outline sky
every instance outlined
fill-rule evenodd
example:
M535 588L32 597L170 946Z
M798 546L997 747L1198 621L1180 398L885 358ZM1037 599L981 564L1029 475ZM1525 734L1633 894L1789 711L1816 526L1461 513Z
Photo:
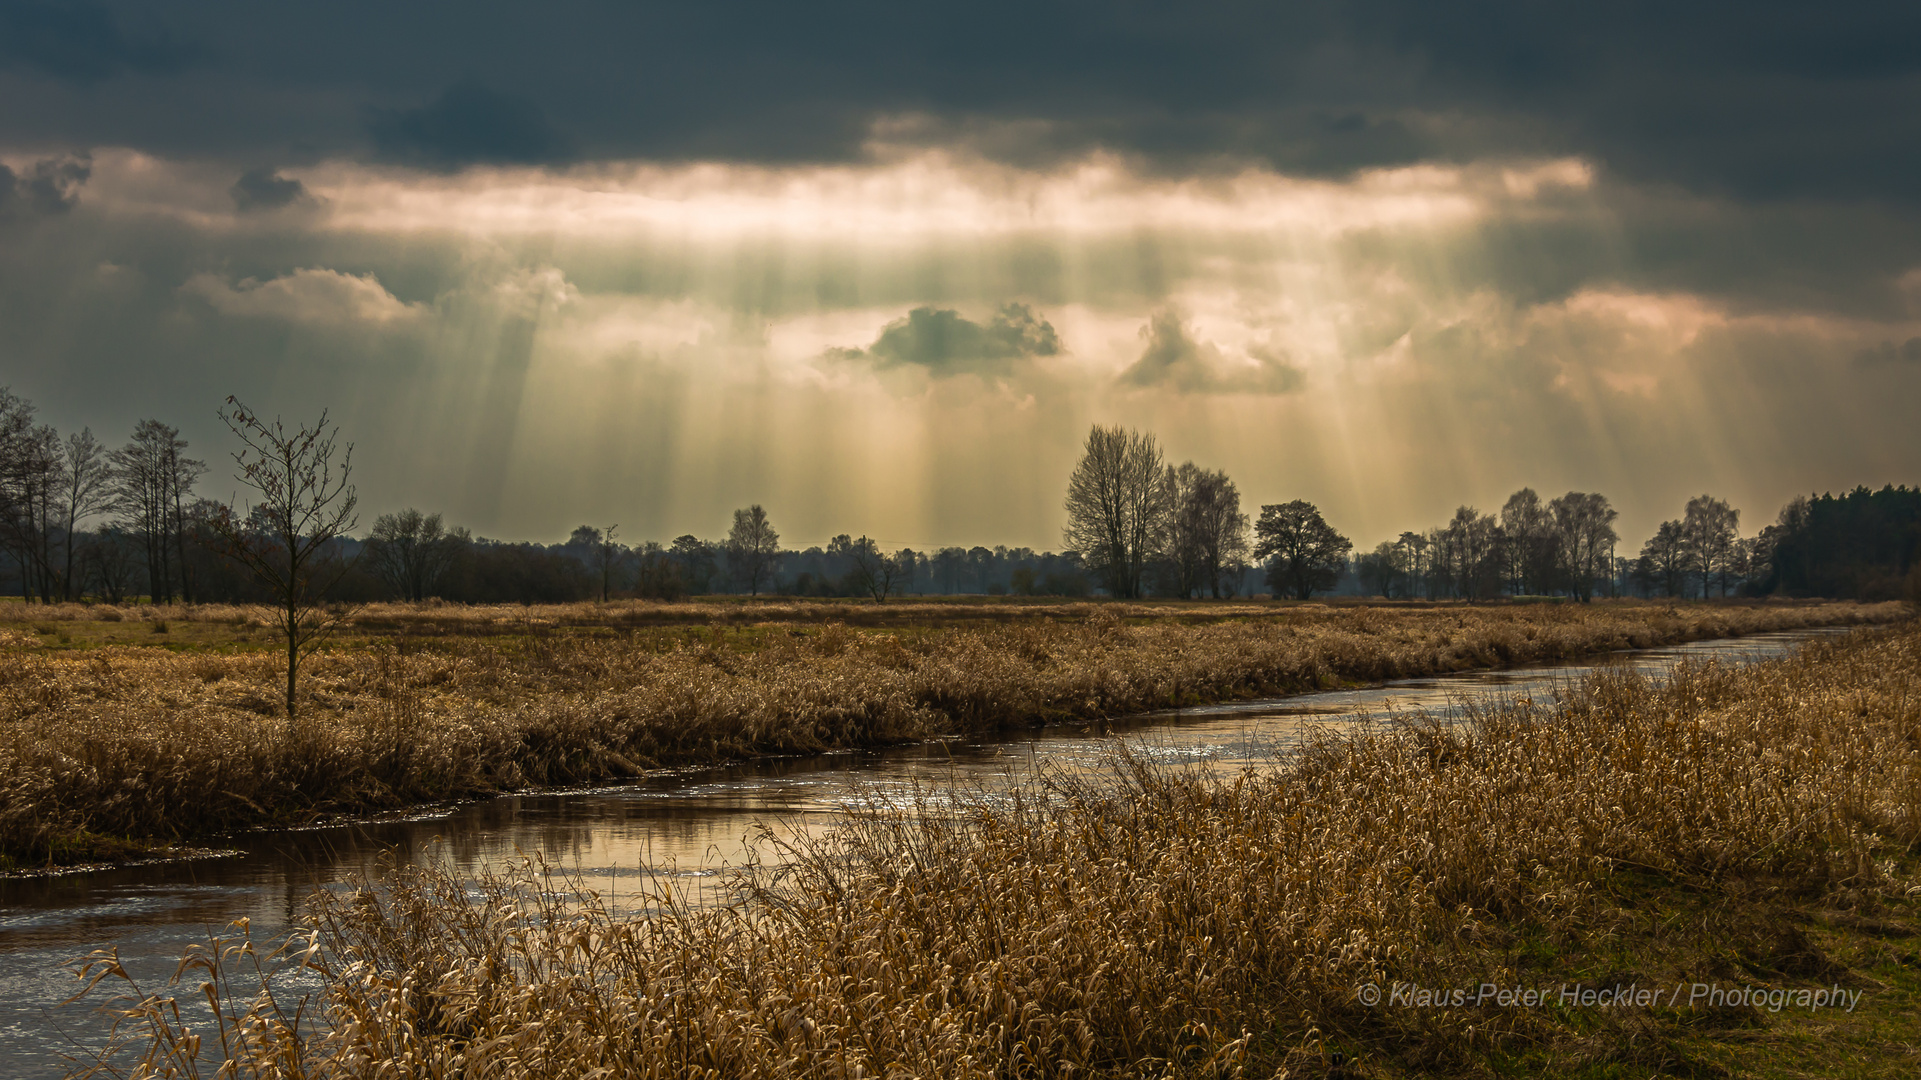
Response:
M1092 424L1152 432L1170 459L1228 471L1248 509L1305 497L1362 549L1470 506L1493 512L1518 487L1607 494L1630 550L1703 491L1729 499L1752 535L1794 494L1921 481L1921 5L1877 4L1264 3L414 4L0 3L0 382L37 404L41 420L118 443L145 417L174 424L212 466L204 492L236 495L219 407L228 395L293 422L326 415L352 443L363 519L412 505L493 538L558 541L578 524L617 525L623 541L724 534L734 507L762 503L789 547L866 533L888 546L1061 546L1064 486Z

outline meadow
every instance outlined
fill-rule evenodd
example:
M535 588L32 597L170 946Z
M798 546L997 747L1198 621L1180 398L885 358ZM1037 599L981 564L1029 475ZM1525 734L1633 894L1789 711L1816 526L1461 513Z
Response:
M479 608L439 604L371 606L345 615L335 641L304 665L302 718L288 724L277 696L284 671L265 610L236 607L34 606L0 632L0 858L21 868L137 855L158 845L239 829L385 811L512 790L600 781L654 768L769 754L800 754L1053 722L1094 720L1169 706L1247 698L1471 668L1552 662L1614 649L1807 626L1888 622L1905 616L1899 604L1354 605L997 602L869 604L771 601Z
M262 1077L914 1077L1909 1076L1921 1062L1921 962L1913 943L1921 932L1921 628L1911 622L1811 644L1792 657L1746 667L1689 661L1661 684L1605 668L1553 701L1519 700L1475 711L1455 727L1410 719L1395 729L1325 736L1287 759L1224 781L1150 763L1117 743L1107 775L1041 775L1011 803L875 808L800 849L786 874L746 874L732 906L688 906L663 893L657 914L623 919L537 862L479 884L413 866L346 893L320 894L284 958L308 965L320 988L303 1004L259 992L255 946L241 935L193 951L172 987L132 988L109 953L89 965L97 996L126 990L120 1051L88 1075L209 1076ZM1546 988L1542 1004L1414 1005L1397 987L1476 991L1481 986ZM176 993L220 1001L223 1023L190 1031L168 999ZM1629 987L1629 1004L1583 1004L1579 991ZM1695 997L1694 985L1743 990L1739 1002Z

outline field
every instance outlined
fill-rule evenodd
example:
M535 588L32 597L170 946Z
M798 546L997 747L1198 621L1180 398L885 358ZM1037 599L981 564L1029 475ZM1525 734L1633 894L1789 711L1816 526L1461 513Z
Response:
M371 606L345 616L338 638L304 667L302 719L289 725L277 697L284 672L264 610L243 608L12 607L0 641L0 857L19 867L127 856L154 845L252 826L389 810L516 789L602 780L658 767L765 754L795 754L1050 722L1093 719L1182 704L1252 697L1468 668L1558 661L1599 651L1802 626L1895 621L1905 613L1895 604L1375 606L1001 602L868 604L771 601L479 608L435 604Z
M1744 668L1694 662L1660 685L1605 670L1557 703L1522 700L1479 712L1455 729L1410 722L1396 732L1325 738L1287 762L1222 782L1149 765L1118 747L1111 776L1038 779L1026 798L994 806L875 810L806 850L791 876L743 878L739 903L619 920L539 866L477 886L414 867L364 891L315 898L311 930L290 946L321 981L298 1026L293 1003L259 995L244 937L193 953L173 989L124 1001L127 1041L115 1066L142 1076L212 1075L227 1048L238 1076L762 1077L1277 1076L1910 1076L1921 1066L1920 1031L1921 631L1913 622L1809 646L1795 657ZM185 1031L163 996L202 985L229 1009L222 1030ZM1486 987L1541 992L1541 1001L1447 1003ZM91 966L105 992L130 989L109 956Z

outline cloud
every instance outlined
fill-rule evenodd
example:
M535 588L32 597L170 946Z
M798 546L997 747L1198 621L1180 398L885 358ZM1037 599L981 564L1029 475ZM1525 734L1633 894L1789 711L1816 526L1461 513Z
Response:
M127 32L111 12L92 4L54 4L0 0L0 66L31 67L67 81L92 84L126 73L157 74L172 73L201 59L202 49L177 43L162 31Z
M881 368L909 365L923 368L937 377L965 374L1010 374L1016 360L1060 354L1061 345L1054 327L1024 304L1004 304L986 325L967 320L954 310L929 307L915 308L904 318L888 324L868 350L832 349L832 355L842 359L870 358Z
M387 290L372 273L359 276L321 268L308 268L266 281L248 278L232 284L211 273L194 274L181 288L183 294L198 296L223 315L280 320L319 326L386 326L411 321L426 313L426 305L404 303Z
M278 209L299 203L310 203L315 201L300 180L282 177L271 167L259 167L242 174L229 191L238 209L244 212L249 211Z
M1863 366L1875 366L1895 364L1921 364L1921 337L1913 337L1898 345L1893 340L1884 340L1878 346L1861 350L1856 356L1857 363Z
M450 85L437 99L422 107L404 110L372 110L366 122L380 160L447 172L473 164L554 164L571 157L566 143L533 102L499 93L469 78Z
M876 19L866 5L556 3L543 12L487 0L461 5L231 5L189 0L162 6L170 30L136 30L102 7L0 0L0 63L57 84L32 87L34 108L3 110L0 145L128 145L167 157L201 151L234 160L298 142L329 158L365 149L354 102L377 102L375 149L383 160L443 169L474 162L543 163L570 157L553 132L567 131L586 160L857 160L902 117L918 117L934 139L1033 162L1072 159L1104 147L1172 172L1251 163L1324 177L1411 163L1577 156L1638 181L1751 200L1880 198L1910 208L1921 205L1921 49L1921 6L1882 0L1746 5L1733 23L1713 6L1547 7L1518 0L1468 0L1464 7L1419 0L1360 0L1351 4L1139 6L1098 19L1065 0L981 0L960 23L939 7L906 5ZM220 40L222 63L198 65L193 78L113 79L122 73L171 74L198 54L172 41Z
M80 190L91 176L92 163L89 155L79 154L37 161L20 174L5 165L0 165L0 213L5 213L16 200L31 210L44 214L64 214L79 202Z
M1213 343L1192 338L1179 313L1169 310L1154 315L1140 333L1148 344L1138 360L1122 373L1118 381L1124 387L1167 388L1186 393L1282 395L1297 392L1305 386L1305 374L1274 347L1256 346L1247 350L1247 361L1232 361Z

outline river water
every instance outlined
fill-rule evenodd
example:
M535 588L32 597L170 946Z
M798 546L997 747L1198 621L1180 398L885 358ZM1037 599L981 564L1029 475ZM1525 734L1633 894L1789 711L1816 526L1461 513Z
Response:
M186 947L244 917L260 942L286 931L313 890L377 871L383 852L403 860L430 858L469 875L506 865L524 852L576 873L604 895L638 897L664 876L694 891L747 860L760 823L783 835L826 827L855 802L904 798L933 789L990 792L1021 782L1037 768L1102 768L1117 736L1148 756L1229 772L1272 757L1319 728L1353 728L1423 711L1445 717L1466 703L1525 696L1540 698L1575 683L1598 663L1625 664L1657 677L1680 658L1713 656L1740 663L1784 654L1824 630L1759 635L1617 654L1584 664L1453 675L1133 717L1102 732L1073 727L664 773L615 786L500 797L399 820L244 834L224 842L235 852L222 858L149 864L48 877L0 879L0 1077L61 1077L70 1066L65 1055L103 1042L107 1022L90 1004L60 1005L80 988L72 967L92 950L116 946L123 963L149 989L159 989Z

